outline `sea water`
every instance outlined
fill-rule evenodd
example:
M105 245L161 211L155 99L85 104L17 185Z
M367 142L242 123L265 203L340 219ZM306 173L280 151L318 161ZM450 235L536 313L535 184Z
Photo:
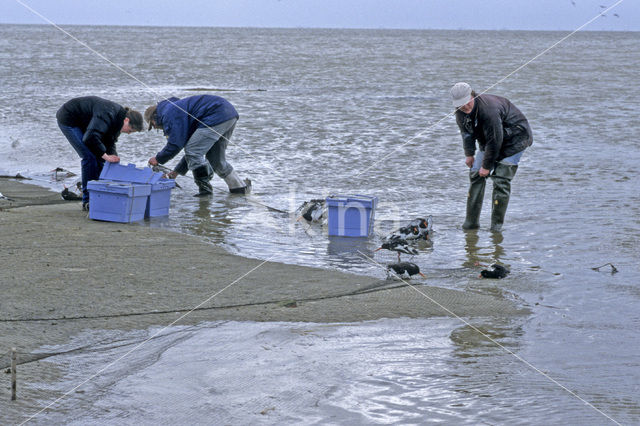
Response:
M175 392L192 397L170 398L176 421L195 413L194 422L208 423L207 407L220 415L221 422L314 423L428 422L467 423L608 423L610 417L622 423L640 422L639 291L640 273L640 132L635 122L640 61L640 38L637 33L580 32L540 55L568 34L560 32L345 30L206 28L64 27L87 48L51 26L0 26L0 75L3 97L0 107L0 170L29 175L58 190L49 172L58 166L79 173L79 159L57 127L54 113L68 98L94 94L142 111L162 98L207 93L223 96L234 104L241 115L226 156L241 176L253 180L253 195L248 198L228 195L223 181L214 177L215 195L210 199L193 198L195 187L188 176L177 179L183 190L174 189L169 220L155 225L197 235L238 255L384 277L381 265L394 261L396 253L374 252L381 236L414 217L434 216L434 243L412 259L429 277L453 270L469 271L463 279L441 280L449 288L514 298L533 308L530 318L512 321L476 320L507 349L485 340L459 320L382 320L366 324L329 325L228 323L203 325L199 330L171 330L180 342L169 340L138 353L146 362L142 370L120 367L116 376L103 376L110 385L77 405L72 398L64 412L80 423L114 418L137 424ZM514 183L503 235L488 232L490 183L478 233L462 232L468 177L461 141L448 98L448 88L457 81L468 81L476 90L506 96L530 119L535 144L524 153ZM263 204L291 213L305 200L352 193L379 197L374 238L352 242L328 238L321 226L304 227L290 214L264 208ZM143 165L165 145L163 135L154 131L120 136L117 149L124 163ZM478 280L476 264L505 263L513 273L503 281ZM87 367L57 386L64 389L110 357L58 360L59 365L77 361ZM185 375L165 371L182 357L170 349L182 342L195 353L185 361ZM149 390L144 397L126 398L120 388ZM592 270L611 261L620 272L612 274L609 267ZM210 341L221 342L214 351L206 351ZM147 407L137 415L133 407Z

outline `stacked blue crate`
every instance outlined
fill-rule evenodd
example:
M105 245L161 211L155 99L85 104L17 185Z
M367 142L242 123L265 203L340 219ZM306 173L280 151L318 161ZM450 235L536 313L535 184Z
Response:
M151 191L151 185L102 180L88 182L87 187L90 194L90 203L89 218L95 220L126 223L138 221L143 219L148 198Z
M145 217L157 217L168 216L169 212L171 191L175 186L175 180L169 179L161 179L151 185L151 192L146 205L145 213Z
M146 217L153 217L168 215L170 195L170 191L175 185L174 180L162 179L162 173L154 172L148 167L138 168L133 164L124 165L106 162L98 180L88 182L87 187L90 193L90 202L89 219L128 223L140 220Z

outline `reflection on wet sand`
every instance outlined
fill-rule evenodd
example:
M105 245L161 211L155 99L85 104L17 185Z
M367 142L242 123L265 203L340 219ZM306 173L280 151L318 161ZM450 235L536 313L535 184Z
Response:
M510 265L504 262L508 256L502 244L504 240L502 233L498 232L489 232L490 242L486 244L479 243L480 237L479 231L475 230L465 231L465 248L467 260L463 262L463 266L476 271L476 278L468 281L465 288L468 291L479 293L507 300L519 300L518 296L506 288L507 284L498 279L483 279L480 275L481 269L490 269L489 265L498 264L510 269Z
M513 319L493 318L480 324L466 325L455 329L450 333L450 338L454 346L454 355L463 358L483 356L489 356L488 351L494 351L504 352L501 346L513 352L519 351L520 345L520 339L523 334L522 324L516 323Z
M501 232L491 232L491 244L487 246L483 246L479 245L480 234L478 230L469 230L465 232L465 248L467 259L462 265L466 267L475 267L479 265L489 265L495 263L503 264L502 259L505 258L505 251L502 245L504 238ZM508 267L510 265L504 265Z
M236 206L226 202L226 199L215 200L211 197L201 197L194 203L187 204L183 207L192 211L191 219L186 222L184 226L190 233L212 239L216 243L224 243L233 223L232 216L229 212ZM190 217L184 213L180 215L184 217Z

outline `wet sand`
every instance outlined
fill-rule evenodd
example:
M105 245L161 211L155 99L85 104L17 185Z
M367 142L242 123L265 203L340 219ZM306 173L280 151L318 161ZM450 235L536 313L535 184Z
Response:
M89 220L78 202L63 201L58 194L40 187L10 180L0 180L0 192L16 201L0 201L1 274L2 310L0 321L0 347L16 346L25 351L46 344L63 343L72 334L86 328L129 329L168 324L197 307L177 324L191 324L207 320L349 322L385 318L447 316L447 312L428 299L431 298L465 317L521 314L526 311L505 300L424 285L425 281L413 280L421 293L399 281L391 281L321 269L255 260L233 255L196 237L137 224L122 224Z
M122 224L89 220L78 202L63 201L59 195L44 188L9 179L0 179L0 192L14 201L0 200L0 266L0 349L3 353L11 347L17 347L20 362L33 365L21 371L23 376L38 375L40 369L29 362L39 358L32 353L42 346L68 343L72 336L89 329L142 329L152 326L196 324L205 321L229 320L242 321L352 322L384 318L450 316L434 300L464 317L508 316L526 314L528 310L498 298L429 286L429 281L415 281L415 288L399 281L385 280L321 269L261 261L233 255L196 237L138 224ZM3 357L0 367L7 368L9 358ZM8 387L3 385L0 398L5 399Z

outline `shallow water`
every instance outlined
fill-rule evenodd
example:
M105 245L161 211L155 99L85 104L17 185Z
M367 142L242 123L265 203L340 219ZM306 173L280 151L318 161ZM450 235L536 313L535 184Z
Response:
M580 402L533 371L522 368L522 364L503 350L476 337L477 333L451 319L413 320L398 319L369 322L356 325L293 323L213 323L196 327L183 327L163 331L121 363L117 361L119 355L158 331L117 335L117 345L97 345L96 351L79 355L68 355L52 360L67 371L60 389L70 389L108 362L113 362L105 372L82 387L82 392L72 392L62 405L78 407L65 415L47 414L47 423L64 421L70 424L181 423L188 418L190 424L324 424L328 423L353 424L391 423L416 424L443 422L448 424L549 423L550 413L560 408L549 407L548 398L561 405L562 416L579 418L581 424L601 424L603 417L595 411L585 410ZM480 321L475 324L510 351L521 351L521 325L506 322L486 327ZM69 347L96 337L88 334L79 336ZM90 404L85 395L92 395Z
M4 94L0 107L0 170L26 173L51 186L49 171L58 166L79 172L79 160L57 128L54 111L70 97L95 94L142 110L162 97L194 95L188 88L209 87L235 104L241 115L227 156L241 175L251 177L255 192L248 198L227 195L222 180L213 182L219 192L210 200L195 199L195 187L188 177L178 179L184 190L174 189L170 219L141 226L161 226L198 235L239 255L379 276L385 273L361 253L383 264L394 260L395 254L374 251L381 236L415 216L433 215L435 231L433 245L412 258L429 276L467 267L468 275L446 282L452 288L520 299L533 307L533 315L521 324L506 326L515 352L618 421L631 424L640 421L638 334L640 207L640 132L631 119L637 102L631 89L639 85L640 39L637 33L578 33L488 91L507 96L527 115L534 131L534 144L524 155L515 181L503 236L488 233L489 190L480 232L466 234L460 229L468 181L461 143L446 95L455 81L466 80L483 91L567 34L551 32L501 32L67 27L72 34L136 77L131 78L50 26L0 26L0 76ZM474 340L452 319L345 325L344 329L362 339L379 332L385 344L371 348L356 339L345 344L356 353L361 350L380 358L379 377L369 382L364 372L329 376L327 384L358 388L342 394L325 410L312 410L320 422L420 421L412 417L437 408L406 408L413 401L397 383L389 387L386 404L345 410L376 391L375 380L397 381L387 349L399 345L402 359L428 349L425 363L451 367L426 374L442 411L433 418L456 423L524 423L528 417L516 408L518 404L531 408L531 418L553 423L584 421L605 424L608 419L495 346L480 343L462 359L454 355L457 337ZM306 230L288 215L263 208L262 203L290 213L305 200L348 192L378 196L374 237L367 240L333 239L317 226ZM123 161L144 165L165 143L160 133L121 135L118 149ZM491 397L459 402L458 369L462 375L504 378L491 383ZM509 278L498 282L478 280L476 262L487 264L499 261L513 270ZM408 333L431 328L434 334L420 335L426 347L403 346L395 326ZM262 326L274 333L286 333L291 325L233 324L238 333L249 336ZM338 349L317 343L321 355L331 359ZM590 269L612 261L620 273ZM262 388L248 377L238 389ZM114 405L125 404L113 394L104 398ZM504 327L488 319L482 323L489 329ZM399 374L413 377L415 371L409 366ZM160 49L134 48L156 44L161 36ZM292 406L288 415L296 416L300 406ZM276 422L300 420L283 416ZM416 401L427 400L419 390Z

